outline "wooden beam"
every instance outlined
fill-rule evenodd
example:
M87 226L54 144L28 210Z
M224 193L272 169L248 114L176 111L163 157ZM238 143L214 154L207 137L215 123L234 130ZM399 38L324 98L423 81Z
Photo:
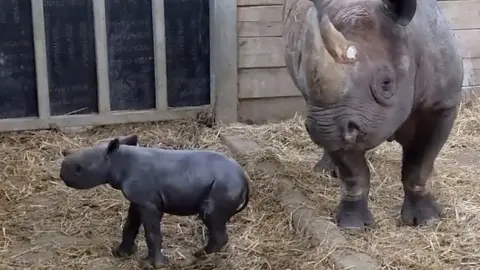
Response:
M275 67L285 67L286 65L284 59L284 46L282 37L256 37L254 38L238 38L238 45L239 49L238 53L239 57L238 62L238 68L243 68Z
M283 6L254 6L250 7L238 7L237 14L237 22L257 22L261 21L270 22L282 22L283 12Z
M238 96L237 47L237 4L236 0L210 0L210 44L211 84L212 105L214 106L216 120L225 123L236 122L238 117Z
M463 87L462 96L462 100L463 102L478 101L480 100L480 85L476 86L473 86Z
M241 99L239 105L239 121L254 124L263 124L281 121L293 117L297 113L304 116L307 109L305 101L302 97L281 97L273 98L251 99Z
M476 58L472 59L463 59L464 73L463 87L464 86L471 86L480 85L480 58Z
M301 96L301 94L294 84L286 68L263 68L259 69L239 69L239 99L253 98L282 97L297 96Z
M480 10L480 0L459 0L457 1L438 1L438 4L445 16L445 17L450 23L453 29L469 29L480 28L480 22L479 18Z
M283 8L282 4L275 6L259 6L239 7L237 12L238 16L237 22L238 37L265 37L274 36L281 37L283 33L283 22L282 24Z
M284 1L285 0L237 0L237 5L240 6L253 6L270 5L283 5Z
M166 54L166 48L165 44L166 40L165 33L164 0L152 0L153 33L154 39L154 46L155 86L156 90L155 94L156 98L156 110L164 110L168 108L167 85L167 81Z
M49 85L48 76L47 57L46 44L45 27L44 14L43 1L35 0L31 0L32 12L34 41L35 59L36 78L37 90L38 114L40 119L47 119L50 115L50 108Z
M238 38L245 37L281 37L283 33L283 23L277 22L238 22L237 25Z
M188 107L176 109L170 109L167 111L160 112L157 110L133 111L115 111L105 115L96 114L86 115L73 115L51 116L46 119L30 118L0 119L0 132L25 130L46 129L57 127L60 128L65 127L99 125L121 124L124 123L161 121L179 119L183 119L193 117L210 106L209 104L205 106L193 107Z
M457 39L458 44L461 55L465 58L480 58L480 48L479 44L480 40L480 29L465 29L461 30L454 30L454 34Z
M110 95L109 76L108 53L108 46L106 24L106 17L105 0L93 0L94 27L95 37L97 71L98 95L98 109L100 114L108 114L110 111Z

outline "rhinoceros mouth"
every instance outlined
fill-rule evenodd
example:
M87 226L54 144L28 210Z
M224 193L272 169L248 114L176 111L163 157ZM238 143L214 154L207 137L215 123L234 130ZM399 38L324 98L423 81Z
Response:
M309 135L312 142L329 151L348 150L367 151L375 148L387 140L394 140L394 134L381 135L380 133L371 130L372 127L368 125L363 125L357 128L356 127L355 135L348 138L349 132L346 132L341 128L346 122L348 126L348 117L336 118L339 120L324 122L320 122L315 119L319 116L314 116L308 115L305 121L305 126L306 130Z

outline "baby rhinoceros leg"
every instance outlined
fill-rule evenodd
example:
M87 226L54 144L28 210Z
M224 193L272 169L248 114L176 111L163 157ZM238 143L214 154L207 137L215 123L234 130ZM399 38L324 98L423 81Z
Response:
M197 257L207 254L218 252L227 244L229 239L227 231L227 223L229 219L234 215L235 209L230 207L229 202L216 203L211 197L203 203L201 212L199 213L200 218L206 227L208 231L209 236L208 241L206 245L203 249L197 251L194 255Z
M128 256L132 254L136 251L135 239L138 234L141 223L141 218L139 208L139 206L131 202L128 210L128 214L123 228L122 235L122 241L117 247L112 250L112 254L116 257L124 257Z
M404 189L404 201L402 206L401 215L403 222L411 226L422 225L432 221L440 219L443 214L442 209L426 186L427 181L433 169L434 162L449 135L456 116L456 109L446 110L447 111L433 113L423 117L417 121L413 134L413 138L401 143L403 147L402 174L402 182Z
M197 257L207 254L219 252L229 242L229 237L227 231L227 224L230 218L244 210L247 206L249 201L251 190L250 183L250 179L247 173L242 170L241 174L236 174L230 179L217 180L212 183L210 191L205 200L201 203L199 211L199 217L207 228L209 234L209 238L205 247L194 254ZM231 183L238 183L236 185Z
M206 245L203 249L196 252L194 256L200 256L203 254L208 254L218 252L228 243L228 238L226 222L222 219L218 219L213 217L206 217L203 221L208 230L209 236L208 241Z
M153 209L145 207L141 207L140 211L142 223L144 227L146 241L148 250L148 254L145 258L146 263L156 269L166 266L168 263L168 259L162 252L162 242L161 223L163 216L163 212Z

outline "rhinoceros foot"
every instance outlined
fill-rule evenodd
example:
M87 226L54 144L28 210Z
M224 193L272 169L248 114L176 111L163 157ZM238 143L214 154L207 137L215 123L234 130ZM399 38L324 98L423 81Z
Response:
M143 267L145 269L157 269L166 268L169 263L169 260L163 253L159 252L154 256L148 256L144 258Z
M413 193L407 192L404 198L404 201L402 206L401 215L402 221L406 224L412 226L424 225L434 221L438 220L442 217L442 213L443 209L433 197L429 192L425 195L417 195Z
M136 244L127 245L125 244L120 244L120 245L116 247L111 250L113 256L118 258L127 257L133 254L137 251L138 248L137 248Z
M341 200L340 204L339 204L335 218L337 223L339 227L343 229L354 230L364 230L365 226L369 226L373 225L374 221L373 217L368 207L367 197L365 197L355 201Z
M330 176L334 178L338 178L338 174L336 165L333 162L328 154L324 153L321 158L316 164L314 168L314 171L321 173L326 173L330 175Z

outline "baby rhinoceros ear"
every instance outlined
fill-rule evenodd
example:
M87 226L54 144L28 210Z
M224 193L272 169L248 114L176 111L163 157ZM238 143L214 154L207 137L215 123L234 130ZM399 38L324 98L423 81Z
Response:
M132 135L119 139L120 144L135 146L138 146L138 135Z
M118 138L114 138L116 139L111 140L108 145L106 150L106 154L107 156L112 154L118 150L120 145L120 142Z
M61 153L63 157L66 157L73 153L73 150L65 149L66 150L62 150Z

